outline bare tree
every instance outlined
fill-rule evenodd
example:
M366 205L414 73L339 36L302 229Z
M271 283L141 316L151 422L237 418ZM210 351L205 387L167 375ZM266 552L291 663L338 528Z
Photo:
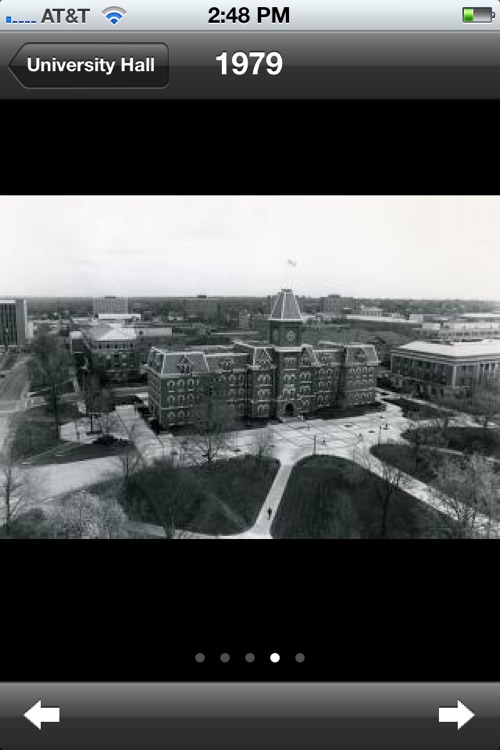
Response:
M231 437L228 433L236 428L236 419L233 406L227 402L225 389L216 376L210 376L205 385L204 391L199 402L191 409L191 419L196 433L191 437L191 441L202 461L210 466L221 453L231 445Z
M388 520L391 503L398 491L404 489L407 483L406 474L400 469L377 458L368 449L364 448L357 453L357 460L359 464L369 472L374 474L377 478L374 482L375 495L379 504L381 513L380 518L379 538L387 538Z
M164 528L166 539L179 538L188 535L188 532L181 531L180 527L193 496L193 483L189 475L181 469L174 467L173 460L166 458L159 458L148 468L141 480L141 486L150 512L158 525Z
M113 400L110 393L107 389L102 389L100 393L98 404L99 414L99 422L101 430L103 436L109 436L113 428L115 421L113 414Z
M425 451L428 441L429 432L428 428L424 427L417 422L413 422L405 433L405 438L409 444L413 455L415 470L418 471L424 459Z
M29 363L30 376L37 378L46 389L48 393L47 401L54 414L55 427L58 435L60 430L60 419L59 414L60 410L61 386L69 379L72 362L69 354L59 343L56 338L43 329L33 340L30 349L31 357Z
M101 539L122 538L128 538L126 527L128 518L114 497L110 496L100 496L95 492L91 493L84 490L64 499L52 513L46 524L50 527L50 536L57 538Z
M486 429L491 421L500 414L500 382L490 379L484 381L476 384L471 388L469 395L464 399L463 410L468 412L472 415L479 425Z
M500 480L494 470L493 463L480 454L475 453L459 460L448 456L443 456L437 469L434 485L447 512L453 521L451 528L452 535L456 538L472 538L477 536L496 537L498 533L498 521L500 506Z
M266 459L271 457L273 452L272 433L269 428L263 428L265 429L258 430L255 435L252 442L252 452L259 463Z
M139 469L143 467L145 463L144 458L138 450L134 440L137 427L133 424L130 429L126 427L127 438L127 442L115 457L115 464L117 465L121 479L121 493L123 502L127 510L130 506L133 499L131 492L132 482Z
M18 464L14 457L10 439L0 456L0 504L6 536L10 535L12 523L23 513L36 497L34 484L29 472Z

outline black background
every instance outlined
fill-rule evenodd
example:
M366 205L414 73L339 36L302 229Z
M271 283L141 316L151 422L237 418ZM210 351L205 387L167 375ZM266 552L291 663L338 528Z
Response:
M2 680L180 680L203 679L438 680L498 680L496 609L499 547L493 542L312 541L240 544L195 540L175 543L160 540L144 542L6 542L0 547ZM4 194L141 194L345 194L496 193L498 169L494 143L497 104L477 102L167 102L21 102L3 107L3 149L14 154L13 168L1 167ZM487 149L478 157L468 146L480 133ZM23 156L24 128L38 147ZM279 664L270 664L268 657L275 650L283 656ZM193 660L199 650L208 656L201 666ZM292 656L303 651L307 661L297 665ZM249 650L258 657L253 665L243 660ZM218 661L222 651L232 655L228 665ZM241 259L252 269L252 258Z

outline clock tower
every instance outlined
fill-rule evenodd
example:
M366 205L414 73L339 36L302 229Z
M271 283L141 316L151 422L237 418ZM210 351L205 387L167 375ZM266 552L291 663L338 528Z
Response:
M296 297L291 289L282 289L281 291L273 302L271 312L269 319L269 333L271 344L277 347L298 348L302 347L302 318Z

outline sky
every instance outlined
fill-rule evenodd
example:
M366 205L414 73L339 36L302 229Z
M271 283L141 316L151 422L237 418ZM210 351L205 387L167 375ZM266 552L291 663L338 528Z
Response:
M500 300L500 197L473 196L0 196L0 296L182 296L187 295L264 296L290 286L297 294L315 296L334 294L358 297L467 298Z

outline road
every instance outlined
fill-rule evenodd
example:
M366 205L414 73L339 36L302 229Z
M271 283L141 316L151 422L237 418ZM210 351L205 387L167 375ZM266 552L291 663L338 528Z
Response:
M26 358L22 358L0 381L0 412L8 413L12 413L18 410L20 404L19 402L27 385L28 377Z
M21 408L23 404L23 397L28 385L27 358L23 357L16 363L10 371L7 371L4 378L0 379L0 452L2 451L8 434L10 429L10 416Z

